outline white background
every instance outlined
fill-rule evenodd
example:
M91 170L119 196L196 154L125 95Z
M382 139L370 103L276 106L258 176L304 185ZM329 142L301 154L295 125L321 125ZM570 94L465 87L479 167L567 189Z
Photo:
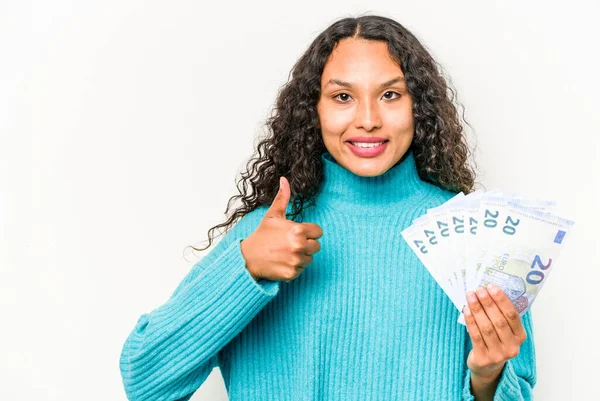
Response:
M451 79L477 142L478 179L489 189L495 187L558 201L560 214L577 222L553 273L533 308L538 377L536 400L588 399L597 385L600 354L597 340L600 327L598 307L599 257L600 88L598 47L600 7L596 1L553 2L491 1L356 1L205 3L197 1L73 1L0 2L0 223L0 400L125 400L118 364L121 347L140 315L164 303L194 262L205 253L183 255L187 244L203 245L209 228L223 221L226 202L234 194L237 175L253 151L253 142L292 66L319 32L340 18L369 12L395 18L423 41ZM219 370L215 369L192 400L227 400Z

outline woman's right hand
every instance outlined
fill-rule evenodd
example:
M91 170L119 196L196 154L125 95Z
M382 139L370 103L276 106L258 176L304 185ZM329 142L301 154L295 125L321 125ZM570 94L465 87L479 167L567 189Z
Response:
M321 227L314 223L296 222L286 219L286 211L291 193L289 183L285 177L280 177L280 189L256 230L241 242L241 251L246 263L246 267L255 280L264 279L289 282L299 276L305 267L312 263L313 259L312 255L320 250L320 243L316 240L323 235Z

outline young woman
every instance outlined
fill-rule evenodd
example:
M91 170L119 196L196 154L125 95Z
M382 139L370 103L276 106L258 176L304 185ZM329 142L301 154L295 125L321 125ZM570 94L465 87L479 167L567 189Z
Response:
M445 202L459 191L472 192L475 177L467 162L469 151L448 86L426 48L401 24L381 16L340 19L318 36L294 66L292 78L278 95L275 114L268 122L272 135L258 144L258 157L250 161L243 182L242 204L221 227L239 219L211 251L195 264L166 303L140 318L124 344L119 364L129 400L188 400L215 367L220 366L230 400L529 400L536 380L534 344L530 311L521 317L504 292L480 288L465 310L468 332L457 320L459 312L400 236L401 231L429 209Z

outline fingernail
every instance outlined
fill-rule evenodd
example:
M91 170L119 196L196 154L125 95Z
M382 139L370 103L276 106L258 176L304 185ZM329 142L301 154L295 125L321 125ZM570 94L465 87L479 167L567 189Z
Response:
M488 283L487 287L489 292L494 295L496 295L498 292L498 287L491 283Z
M469 308L467 307L469 306L465 306L463 309L463 314L467 316L471 314L469 313L471 313Z
M471 290L470 289L467 293L467 299L471 302L472 302L476 301L476 297L474 292Z

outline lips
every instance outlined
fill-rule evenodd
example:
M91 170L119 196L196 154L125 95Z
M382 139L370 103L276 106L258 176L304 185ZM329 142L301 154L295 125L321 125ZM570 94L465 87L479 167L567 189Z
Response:
M386 148L389 141L385 139L383 144L375 146L366 148L360 147L352 144L350 141L346 141L346 142L350 149L356 156L363 157L374 157L382 153Z
M387 139L386 138L378 137L352 137L347 140L347 142L362 142L366 143L381 142L387 141Z
M389 142L389 140L383 139L375 141L374 140L370 140L366 141L367 140L358 141L360 140L349 140L345 142L347 143L374 143L381 142L385 143Z

